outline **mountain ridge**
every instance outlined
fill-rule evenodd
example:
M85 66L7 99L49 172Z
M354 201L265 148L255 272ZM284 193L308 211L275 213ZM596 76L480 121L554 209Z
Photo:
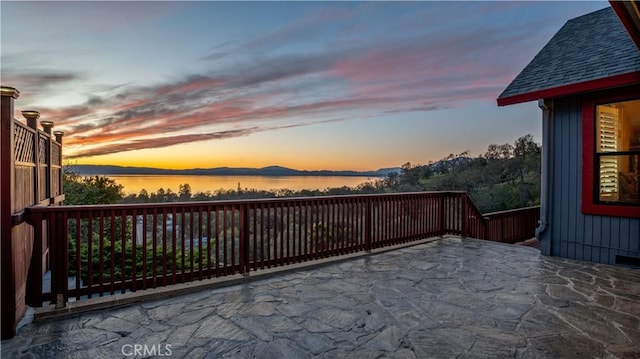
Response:
M70 165L73 171L81 175L186 175L234 176L346 176L369 177L383 177L392 172L400 172L400 168L383 168L372 171L360 171L344 170L340 171L328 170L298 170L276 165L268 166L260 168L234 167L196 168L183 170L171 169L164 169L148 167L116 166L114 165Z

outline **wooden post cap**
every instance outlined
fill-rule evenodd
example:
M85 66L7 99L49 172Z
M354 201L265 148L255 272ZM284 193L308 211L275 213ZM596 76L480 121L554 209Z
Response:
M40 118L40 113L39 111L31 110L26 110L21 112L24 117L29 120L32 119L36 120Z
M16 100L19 96L20 92L16 89L12 87L8 87L2 86L0 88L0 95L3 97L12 97Z
M53 134L54 135L56 140L58 143L62 143L62 139L64 135L64 132L62 131L54 131Z
M26 110L22 111L22 115L27 119L27 124L29 127L33 129L37 129L37 120L38 120L40 116L40 111Z
M40 121L40 123L46 133L51 134L52 129L54 125L55 124L51 121L43 120L44 121Z

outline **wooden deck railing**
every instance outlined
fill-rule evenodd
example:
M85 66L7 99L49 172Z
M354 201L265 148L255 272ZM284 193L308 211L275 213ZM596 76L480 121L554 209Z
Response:
M43 288L41 284L30 287L27 298L30 305L41 306L44 301L51 301L59 307L64 306L70 297L75 299L141 290L214 277L243 273L391 245L447 234L456 234L483 238L470 229L477 228L483 233L493 233L484 229L487 223L464 192L425 192L416 193L201 202L86 206L32 207L27 212L28 221L33 224L36 238L44 233L51 234L51 289ZM510 221L508 226L518 226L517 221Z
M469 196L465 196L463 203L463 216L466 220L463 231L465 236L499 242L514 244L534 237L536 228L540 219L540 206L535 206L504 211L481 214Z
M513 210L495 212L484 214L486 222L486 232L485 236L479 239L486 239L494 241L509 243L513 244L528 239L533 238L534 233L540 219L540 206L534 206Z

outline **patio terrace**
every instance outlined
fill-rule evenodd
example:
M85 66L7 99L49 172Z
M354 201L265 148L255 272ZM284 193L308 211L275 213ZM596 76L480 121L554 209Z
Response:
M457 237L447 236L435 241L310 269L301 269L282 275L160 300L83 314L70 318L32 323L22 327L14 338L2 342L1 357L36 357L105 358L122 357L131 353L135 344L145 345L157 355L194 358L236 357L241 358L380 358L488 358L503 357L526 358L640 358L640 270L602 265L542 256L533 248Z

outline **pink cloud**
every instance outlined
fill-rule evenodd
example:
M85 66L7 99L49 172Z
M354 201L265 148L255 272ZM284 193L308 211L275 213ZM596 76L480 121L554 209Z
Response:
M43 118L52 120L68 132L64 142L71 145L91 145L92 149L71 154L74 158L146 148L163 147L185 142L212 140L249 135L256 132L311 125L330 119L346 119L354 112L363 117L373 117L393 113L427 111L454 107L465 100L494 98L511 77L515 67L511 57L500 54L518 54L528 45L526 33L512 33L490 28L471 28L449 33L436 34L423 32L399 31L380 39L374 37L352 47L328 43L322 52L290 52L274 54L265 50L298 43L317 36L316 31L327 31L326 26L336 19L347 19L358 16L358 10L334 8L312 14L265 35L239 44L225 44L224 51L246 61L237 61L213 72L189 75L175 81L147 87L131 86L119 88L116 94L94 96L82 104L63 108L41 109ZM77 81L79 74L51 72L30 74L32 83L43 81L51 84Z

